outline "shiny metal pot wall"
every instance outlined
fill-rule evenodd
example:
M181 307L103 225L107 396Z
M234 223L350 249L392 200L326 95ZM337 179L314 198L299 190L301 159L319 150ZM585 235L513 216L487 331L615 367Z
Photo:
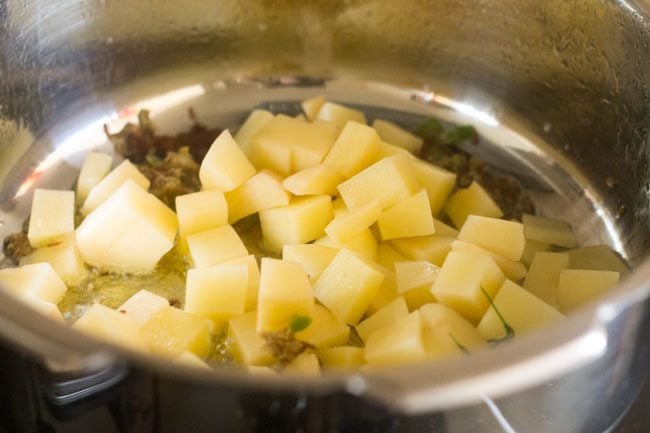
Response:
M225 399L246 395L263 400L281 393L287 398L333 404L296 406L297 419L317 431L342 427L322 420L345 418L341 404L376 405L387 414L430 414L433 425L442 431L604 431L623 412L647 371L650 335L647 311L650 267L642 264L650 245L650 207L648 127L650 123L650 30L644 10L627 1L480 1L271 1L194 1L188 2L99 0L95 2L10 0L0 3L0 170L3 181L0 208L24 217L28 209L15 198L28 192L35 161L42 161L55 145L44 138L69 118L125 106L122 90L140 82L150 83L152 93L162 93L200 76L237 81L237 77L336 77L384 82L444 95L486 110L551 146L553 155L569 164L582 185L590 184L590 198L610 220L607 230L617 233L618 247L636 268L634 275L602 302L579 311L568 321L502 347L461 360L397 368L376 376L330 377L318 381L258 379L218 372L210 376L171 368L158 361L120 352L37 318L0 292L0 336L33 359L90 371L108 371L108 377L124 377L124 370L158 378L150 385L159 396L193 393L193 401L217 391ZM179 403L174 407L181 420L192 407ZM63 404L65 399L54 392L50 405ZM205 405L207 423L211 420L210 405Z

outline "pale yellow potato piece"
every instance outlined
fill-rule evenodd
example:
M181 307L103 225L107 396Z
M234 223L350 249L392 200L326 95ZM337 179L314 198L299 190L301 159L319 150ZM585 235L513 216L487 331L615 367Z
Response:
M496 203L485 190L477 182L473 182L468 188L457 190L447 201L443 209L456 227L461 228L469 215L475 215L496 218L502 217L503 213Z
M265 127L275 116L269 110L258 109L253 110L234 136L234 139L240 147L245 155L250 159L251 153L250 144L255 135Z
M399 319L391 326L382 328L370 334L367 339L364 354L365 359L370 366L381 366L401 364L419 361L426 357L426 353L423 341L421 320L418 310L406 316Z
M95 187L107 174L110 171L113 159L111 155L95 152L89 152L86 157L80 171L76 186L76 203L81 204L85 201L91 189Z
M250 144L249 156L251 162L259 171L266 170L276 173L281 177L286 177L292 174L292 151L290 147L284 145L282 141L276 142L272 136L268 141L263 128L252 140ZM305 123L295 119L291 119L298 123ZM266 127L270 126L274 122L272 120ZM257 136L261 136L260 140L256 140Z
M263 170L258 173L246 181L236 189L225 194L229 212L229 223L231 224L245 217L253 214L261 210L290 204L291 195L282 186L282 179L277 175L267 170Z
M500 339L507 335L504 325L495 311L495 307L509 326L514 330L516 336L528 331L562 319L565 317L555 309L526 290L509 280L505 281L493 299L494 307L490 306L477 327L480 334L486 339Z
M470 351L474 349L479 348L485 344L484 339L473 325L454 310L441 304L435 304L431 303L423 306L419 309L422 325L423 339L427 357L434 358L441 358L446 356L463 354L464 350Z
M379 152L377 160L380 160L384 158L396 155L404 155L409 157L415 159L415 156L410 153L405 149L401 147L396 146L390 143L386 142L382 140L379 147Z
M425 260L430 262L440 267L451 250L451 245L456 239L452 237L447 237L432 235L419 237L394 239L389 243L401 254L410 260Z
M201 163L199 174L199 178L204 190L217 189L224 192L231 191L240 185L246 180L253 176L256 172L255 168L235 141L228 130L224 130L215 140L212 144Z
M350 178L372 164L378 157L381 140L375 130L366 125L351 121L346 124L329 152L323 161L324 164L333 167L346 178Z
M527 276L523 283L523 288L527 290L541 300L554 307L558 306L558 292L559 276L561 271L570 267L570 259L568 254L564 253L538 252L533 259Z
M149 352L148 343L139 326L129 317L103 305L96 303L87 310L72 326L72 328L96 338L121 347L133 350Z
M364 342L367 340L368 336L377 330L386 327L391 326L398 320L403 317L406 317L409 313L406 301L401 295L385 305L380 309L359 323L355 328L358 334Z
M322 350L320 354L324 369L345 372L351 372L356 370L365 363L364 356L364 349L360 347L346 346L342 346L340 347L334 347Z
M522 215L522 221L524 228L525 237L528 239L560 246L567 248L575 248L577 244L576 236L569 223L562 220L549 218L527 214Z
M631 271L623 260L607 245L597 245L578 248L567 251L570 257L570 268L575 269L605 270L618 272L622 276L626 275Z
M314 121L316 118L321 107L325 104L326 100L325 96L320 95L302 101L301 106L306 118L310 121Z
M265 366L248 366L246 370L249 374L265 376L277 376L278 372L273 369L273 368Z
M524 279L527 275L528 271L522 263L507 259L504 257L491 251L486 250L472 243L461 241L454 241L451 245L452 251L466 252L470 253L485 254L491 257L503 272L507 278L516 282Z
M469 215L462 227L458 236L458 240L472 243L482 248L502 256L510 260L516 261L520 260L525 246L524 227L521 223L494 218L475 215Z
M332 312L339 321L353 325L357 324L373 299L382 283L385 276L375 263L346 248L342 248L322 274L314 286L314 292L316 299Z
M378 244L376 262L380 265L389 270L393 272L395 271L395 263L397 262L408 261L408 259L400 253L388 243L384 242Z
M288 177L282 182L282 186L288 191L295 195L314 195L327 194L332 196L337 194L337 185L345 179L336 169L327 165L321 164L315 166L307 168Z
M411 197L396 204L384 210L377 220L377 225L380 233L383 240L410 237L425 236L434 234L435 229L427 195L426 190L422 189Z
M257 322L257 332L268 331L276 331L288 327L292 318L298 316L312 317L314 308L314 294L306 273L299 264L270 258L263 258L261 262L260 285L258 297Z
M565 269L560 271L558 286L558 302L560 310L565 313L569 312L600 297L618 283L620 274L614 271L581 270Z
M549 243L547 243L526 239L525 247L520 261L527 267L530 267L535 254L538 252L546 252L550 250L551 246Z
M423 286L425 286L430 289L438 274L440 268L437 266L424 260L418 261L407 261L395 262L394 266L398 292L401 294L410 290Z
M483 290L493 298L505 279L504 275L492 258L487 255L452 251L447 256L433 284L432 293L439 302L455 310L473 323L478 323L489 306L489 301Z
M356 236L343 243L339 243L327 236L322 237L314 242L317 245L327 246L340 249L345 248L356 252L367 258L369 260L373 261L376 259L377 251L377 242L370 229L367 229Z
M202 359L193 353L188 351L185 351L175 359L174 358L174 363L196 368L206 369L210 369L209 365Z
M150 187L150 181L128 160L124 160L98 183L96 186L91 189L83 205L80 209L80 213L85 216L101 205L104 202L128 180L132 181L145 191Z
M62 314L58 307L55 303L47 301L37 298L22 298L22 300L39 313L55 321L63 323L64 319Z
M304 330L296 333L295 336L297 339L311 344L317 348L326 348L346 344L349 338L350 328L345 324L340 322L331 312L321 305L315 305L311 324Z
M412 166L409 157L402 155L395 155L378 161L353 177L339 184L338 190L347 208L353 210L376 199L380 202L382 209L385 209L412 196L421 187Z
M217 228L228 224L228 206L223 193L218 190L209 190L177 196L175 199L176 210L179 227L179 235L182 237L208 230Z
M418 180L427 193L432 214L435 216L439 214L443 208L456 183L456 174L419 159L414 159L412 163Z
M316 118L322 120L331 122L341 127L343 127L350 121L366 125L366 119L364 113L358 110L352 109L336 103L327 101L323 103L319 109Z
M294 358L290 363L286 365L281 374L311 376L316 377L320 375L321 373L320 363L316 354L308 352L304 352Z
M23 266L16 268L8 268L0 269L0 287L10 293L20 298L37 298L54 303L58 303L61 300L67 289L64 283L49 263L36 263Z
M452 227L435 218L434 217L433 222L435 230L435 234L438 236L448 237L452 237L457 238L459 231Z
M233 318L229 322L229 339L233 346L233 352L235 357L240 364L254 366L268 365L274 363L274 358L272 352L266 344L266 340L257 332L257 311L254 310Z
M424 305L437 302L437 300L431 291L431 287L426 285L413 288L403 293L402 294L406 301L409 311L413 311L417 310Z
M266 249L273 252L281 252L284 246L306 243L321 237L327 224L333 219L333 213L330 195L319 195L315 196L295 197L288 205L262 210L259 214L261 227L263 235L263 243Z
M338 248L331 247L315 244L302 244L300 245L285 245L283 249L282 258L283 260L300 264L308 276L311 283L315 283L329 264L334 258L338 252Z
M126 180L119 189L83 220L76 232L76 241L79 252L87 263L98 267L130 272L149 272L153 270L160 258L172 248L177 230L177 218L175 213L153 195L148 193L131 180Z
M142 332L152 352L170 358L176 358L184 352L189 351L200 357L204 357L208 353L210 345L210 332L211 322L206 318L183 311L174 307L168 306L161 309L148 321L142 326Z
M40 189L36 189L32 200L31 211L27 236L32 247L37 248L57 243L63 241L74 229L74 215L75 197L73 191Z
M341 198L335 198L332 202L333 212L334 210L334 215L337 216L345 213L349 211L345 205L345 204Z
M85 276L87 272L82 259L76 247L74 234L70 233L65 239L56 244L40 248L25 256L20 259L19 264L22 266L30 264L45 262L51 264L58 275L68 284L72 284Z
M342 244L359 235L370 227L378 218L382 212L378 199L353 210L345 213L334 218L325 228L325 233L336 242Z
M417 153L421 150L423 143L423 139L415 135L395 124L389 121L380 119L376 119L372 124L372 126L378 133L381 139L406 150L412 153Z
M201 232L191 235L186 238L192 261L193 267L198 268L210 267L233 259L246 256L250 253L233 227L229 225L226 225L218 228Z
M243 263L248 266L248 286L245 305L245 311L250 311L256 309L258 296L260 275L258 263L254 255L247 255L249 256L239 257L224 262L221 264L232 264Z
M245 313L246 299L249 287L249 266L245 263L229 263L198 269L189 269L187 272L184 311L208 318L217 324L224 322L233 317Z
M158 312L169 305L169 301L165 298L155 294L146 290L140 290L125 301L122 305L117 308L117 311L124 314L133 320L137 325L142 326L152 318Z
M364 317L368 317L378 311L399 296L394 272L384 268L382 268L382 272L384 272L385 277L375 296L366 310Z

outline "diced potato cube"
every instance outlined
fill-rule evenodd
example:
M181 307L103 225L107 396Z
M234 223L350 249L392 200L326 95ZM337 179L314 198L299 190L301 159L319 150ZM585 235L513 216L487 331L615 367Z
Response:
M425 260L431 262L437 266L441 266L447 255L451 250L451 244L457 239L450 237L445 237L433 235L420 237L393 239L389 243L401 254L410 260Z
M278 372L272 368L271 367L263 366L248 366L246 370L249 374L255 375L268 376L277 376Z
M378 134L371 127L352 121L347 123L334 143L331 149L325 158L323 163L334 168L346 178L350 178L373 163L377 158L381 141Z
M292 152L290 147L286 146L281 143L277 143L271 140L255 139L259 136L265 137L263 128L259 133L254 136L251 142L249 151L250 155L250 160L255 167L260 171L267 170L277 174L282 177L289 176L292 172ZM294 119L297 122L304 123ZM269 126L268 123L265 128Z
M426 354L423 342L421 320L418 310L406 316L401 318L394 322L392 326L382 328L370 334L367 339L364 354L364 358L370 366L380 366L400 364L418 361L424 359Z
M79 204L83 203L87 197L91 189L95 187L106 175L110 170L113 158L111 155L95 152L90 152L87 156L81 168L76 187L76 202Z
M193 353L188 351L185 351L174 360L174 363L197 368L206 369L210 369L207 363L202 359Z
M376 199L380 202L382 209L385 209L412 196L421 187L410 162L411 158L401 155L396 155L380 160L351 178L339 184L338 190L348 209L352 210Z
M306 243L321 237L327 224L333 219L333 213L331 203L331 197L327 195L296 197L286 206L284 206L261 210L259 214L264 246L271 252L281 252L284 245L290 245Z
M36 298L55 303L60 301L67 289L64 283L49 263L36 263L23 266L16 268L8 268L0 269L0 287L21 298Z
M375 313L399 296L397 289L396 280L394 274L395 273L382 267L385 277L375 296L366 310L365 317L368 317Z
M380 243L377 248L377 254L376 261L378 264L391 271L394 272L395 268L395 262L408 261L408 259L400 253L388 243Z
M316 119L332 122L339 126L344 127L350 120L365 125L367 122L364 113L358 110L352 109L336 103L330 102L324 102L321 106L316 117Z
M534 256L527 276L523 284L523 288L527 290L541 300L554 307L558 304L557 296L560 272L565 269L568 269L570 260L568 254L564 253L539 252Z
M379 202L375 200L354 210L348 212L338 216L331 221L325 228L327 235L335 241L342 244L359 235L370 227L375 222L382 212Z
M530 267L535 254L538 252L545 252L550 251L551 245L547 243L526 239L525 247L520 261L527 267Z
M47 301L37 298L22 298L27 304L39 313L53 320L63 323L64 319L62 314L58 307L55 303Z
M439 267L424 260L418 261L404 261L395 263L395 271L398 293L403 293L418 287L425 286L430 289L437 276L439 271Z
M312 317L314 306L314 294L306 273L299 264L284 261L270 258L263 258L261 262L260 285L258 299L258 309L257 328L258 332L267 331L277 331L287 327L294 316L301 316Z
M476 215L469 215L462 227L458 236L459 240L472 243L482 248L500 255L510 260L517 261L521 258L525 245L524 228L521 223Z
M500 339L507 335L505 327L495 311L495 307L508 325L513 329L516 335L552 322L563 319L562 314L544 302L513 282L506 280L493 299L494 308L492 305L481 320L477 328L480 334L487 339Z
M457 190L447 201L444 207L445 211L453 223L457 228L461 228L469 215L485 216L486 217L499 218L503 216L503 212L485 190L477 183L477 182L473 182L468 188Z
M286 365L282 372L284 374L310 376L319 376L321 372L320 364L318 358L314 353L304 352L294 358L290 363Z
M459 231L452 227L435 218L433 220L436 236L453 237L458 237Z
M604 270L619 272L621 276L627 275L630 271L628 267L622 259L607 245L597 245L578 248L567 251L570 257L570 268L575 269Z
M337 195L337 187L344 179L342 175L335 169L327 165L320 164L300 171L288 177L282 182L282 186L288 191L295 195L318 195L322 194Z
M29 227L27 235L31 246L37 248L63 241L74 229L74 191L36 189L33 198L29 223Z
M307 99L301 102L301 107L306 117L309 121L313 121L317 116L319 111L323 105L326 101L325 97L321 95Z
M411 197L396 204L384 210L377 220L377 225L383 241L398 238L412 237L432 235L435 231L433 220L426 191L422 189Z
M161 309L141 328L145 339L149 342L149 346L154 353L171 358L176 358L184 352L189 351L200 357L204 357L208 352L210 344L210 321L203 317L185 312L179 309L169 306Z
M598 298L617 284L619 280L620 273L613 271L580 270L566 269L560 271L558 286L558 303L561 311L565 313L570 311Z
M198 269L189 269L187 275L184 311L206 317L210 319L217 324L224 322L233 317L241 314L245 311L246 301L249 286L248 263L229 263Z
M491 251L486 250L472 243L461 241L454 241L451 245L452 251L466 252L471 253L484 254L490 256L500 268L507 278L513 281L520 281L526 277L528 272L526 268L522 263L508 259Z
M178 196L176 197L175 201L179 227L179 235L183 237L203 231L213 229L228 224L228 207L223 193L218 190L209 190Z
M323 362L323 368L330 370L336 370L342 372L351 372L356 370L365 363L364 356L364 349L360 347L346 346L327 348L321 352L321 358Z
M355 327L358 334L364 342L367 340L368 336L377 330L388 326L392 326L396 321L408 315L409 311L406 302L401 295L390 302L361 322Z
M240 364L249 365L268 365L274 362L274 358L270 348L266 345L266 341L257 331L257 311L251 311L233 318L229 322L229 337L233 345L235 357Z
M362 256L346 248L342 248L322 274L314 286L315 297L336 316L339 321L349 324L354 325L359 321L368 306L375 296L385 277L375 264Z
M134 182L141 188L146 191L150 187L150 182L129 160L125 160L115 168L98 183L95 187L91 189L80 211L83 216L87 215L103 203L129 179Z
M445 356L462 354L466 350L468 351L475 348L483 346L485 343L482 337L473 325L454 310L441 304L428 304L421 307L419 311L422 323L424 344L428 357L435 358L440 358Z
M245 305L245 311L250 311L256 309L258 296L260 275L258 263L254 255L247 255L249 256L239 257L223 262L223 264L232 264L243 263L248 266L248 286Z
M443 169L425 161L414 159L412 162L417 178L422 186L426 190L429 200L432 215L438 215L443 208L456 183L456 174Z
M229 221L231 224L247 216L268 208L288 205L292 196L282 187L282 178L267 170L263 170L258 173L246 181L236 189L225 194L229 212Z
M198 268L210 267L239 257L243 257L249 254L244 244L239 236L232 226L227 225L215 229L209 230L191 235L186 238L188 246L192 259L193 267Z
M246 120L241 126L235 135L234 138L236 142L240 147L245 155L250 159L251 153L250 144L255 135L265 127L274 117L273 113L267 110L259 109L255 109L250 114Z
M320 305L315 304L311 324L304 330L296 333L295 336L297 339L311 344L317 348L324 348L346 344L349 338L350 328L345 324L336 319L332 313L324 307Z
M51 264L58 275L67 283L73 283L83 277L87 272L82 259L77 249L75 242L74 234L70 233L64 240L59 243L37 249L28 255L20 258L20 266L37 263L45 262Z
M148 351L148 344L139 327L131 318L112 309L97 303L85 312L73 325L73 329L87 334L91 336L128 349L139 351Z
M224 130L215 140L212 144L201 163L199 174L199 178L204 189L217 189L224 192L233 190L255 174L256 170L233 138L228 130Z
M490 303L484 292L493 298L503 283L505 277L492 258L486 255L451 251L447 256L433 284L432 293L439 302L455 310L473 323L477 323L485 313Z
M140 326L144 325L148 321L157 313L162 309L169 306L169 301L164 298L146 290L140 290L124 302L117 310L130 318L134 322Z
M285 245L283 249L282 259L286 261L292 262L300 264L308 276L311 283L315 283L329 264L334 258L338 252L337 248L314 244L305 244L303 245Z
M378 160L388 157L396 155L404 155L415 160L415 156L410 153L405 149L394 145L384 141L381 141L379 148L379 153L377 159Z
M341 198L337 198L332 201L332 205L335 217L336 216L341 215L345 213L350 212L349 211L345 205L345 204Z
M346 248L360 254L370 260L375 260L377 252L377 243L370 229L367 229L356 236L343 243L339 243L327 236L322 237L315 241L315 244L324 246L328 246L340 249L341 248Z
M575 248L577 244L576 236L571 227L566 221L527 214L523 214L522 219L524 230L525 238L568 248Z
M412 153L417 153L421 150L423 143L423 139L413 134L393 123L382 119L376 119L372 124L372 126L378 133L382 140L383 140L400 147Z
M401 294L406 301L409 311L414 311L427 304L438 302L433 294L432 294L430 286L423 285L418 287L413 288Z

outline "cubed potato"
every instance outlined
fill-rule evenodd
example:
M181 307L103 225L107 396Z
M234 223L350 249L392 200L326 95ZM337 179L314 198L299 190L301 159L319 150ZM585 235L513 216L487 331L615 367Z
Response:
M549 243L542 242L526 239L525 247L520 262L529 268L535 255L538 252L546 252L550 250L551 246Z
M419 286L402 293L402 295L406 301L408 308L410 312L417 310L424 305L437 302L436 298L431 291L431 287L426 285L422 285L424 286Z
M256 173L255 167L251 163L234 139L228 130L224 130L215 140L212 144L201 163L199 174L199 178L204 190L216 189L224 192L231 191L236 188Z
M451 251L447 256L433 284L432 293L439 302L455 310L473 323L478 323L489 306L489 301L484 292L493 298L503 283L505 277L492 258L486 255Z
M423 341L421 320L418 310L406 316L399 319L391 326L382 328L370 334L367 339L364 354L365 359L370 366L380 366L400 364L419 361L425 358L426 354Z
M234 137L235 141L240 147L245 155L250 159L251 153L250 144L254 136L266 126L274 117L273 113L267 110L259 109L255 109L250 114L246 120L238 130Z
M385 277L375 296L366 310L364 317L368 317L373 314L374 314L386 305L398 297L397 286L394 272L384 268L382 268L382 272L384 272Z
M317 114L316 119L332 122L337 125L343 127L350 121L366 125L366 119L363 112L332 102L323 102Z
M183 237L200 232L220 227L228 224L228 207L223 193L218 190L208 190L189 194L177 196L175 200L176 210L179 227L179 235Z
M398 293L402 294L408 291L422 286L426 286L430 290L438 274L440 268L437 266L424 260L418 261L407 261L395 262L395 271Z
M381 141L379 148L379 153L377 159L378 160L388 157L396 155L404 155L415 160L415 156L405 149L384 141Z
M113 158L111 155L95 152L90 152L86 157L80 171L76 187L76 203L81 204L85 201L91 189L95 187L107 174L110 170L112 164Z
M347 344L349 338L350 328L345 324L340 322L331 312L321 305L315 305L311 324L304 330L296 333L295 337L299 340L309 343L319 349Z
M87 272L76 246L74 234L70 233L64 240L59 243L34 250L32 253L21 258L19 262L21 266L32 264L45 262L50 264L63 281L69 284L73 284L85 276Z
M339 184L338 190L347 208L353 210L376 199L380 202L382 209L385 209L412 196L421 187L410 162L412 158L402 155L396 155L380 160L351 178Z
M261 210L279 206L284 206L289 204L291 196L282 186L282 178L267 170L263 170L258 173L246 181L236 189L225 194L229 212L229 221L231 224L245 217L253 214Z
M208 353L210 345L210 330L211 324L209 320L203 317L185 312L179 309L169 306L161 309L148 321L142 326L142 332L152 352L170 358L176 358L184 352L189 351L200 357L204 357Z
M334 347L326 349L320 352L323 368L329 370L333 370L341 372L351 372L355 371L365 363L364 356L364 349L360 347L346 346L342 346L340 347Z
M21 298L38 298L50 302L57 303L61 300L67 289L64 283L49 263L36 263L23 266L16 268L8 268L0 269L0 286L10 293Z
M240 257L225 261L223 264L230 264L245 263L248 267L248 286L245 305L245 311L250 311L256 309L258 296L260 275L258 263L256 258L253 254L248 256Z
M375 296L385 277L377 265L360 255L346 248L342 248L322 274L314 286L315 297L336 316L339 321L349 324L354 325L359 321L368 306Z
M434 217L433 222L435 230L435 234L438 236L448 237L452 237L457 238L459 231L450 226L435 218Z
M32 247L37 248L57 243L63 241L74 229L74 213L75 199L73 191L54 190L42 189L35 189L33 198L27 236Z
M233 345L234 356L240 364L252 366L267 365L274 363L274 358L270 348L266 345L266 341L257 331L257 311L254 310L233 318L229 322L229 338Z
M327 194L332 196L337 194L337 185L342 182L345 178L334 168L324 164L320 164L315 166L307 168L288 177L282 182L282 186L288 191L295 195L314 195Z
M257 323L258 332L267 331L276 331L288 327L292 318L298 316L313 317L314 295L306 273L299 264L284 261L270 258L263 258L261 262L260 285L258 298Z
M282 259L286 261L292 262L300 264L308 276L311 283L315 283L329 264L334 258L338 252L337 248L314 244L304 244L302 245L285 245L283 249Z
M473 182L468 188L461 189L454 193L447 201L444 207L446 213L457 228L461 228L469 215L474 215L495 218L503 217L503 213L496 203L484 189L476 182Z
M193 353L188 351L185 351L175 359L174 358L174 363L179 364L185 365L185 366L198 368L205 369L210 369L209 365L202 359Z
M367 229L356 236L343 243L339 243L327 236L322 237L314 242L317 245L327 246L337 248L346 248L360 254L369 260L373 261L376 259L377 249L377 242L370 229Z
M378 244L376 262L381 266L393 272L395 271L395 262L408 261L408 259L400 253L388 243L383 242Z
M233 259L246 256L249 254L246 247L237 233L232 226L228 225L202 232L191 235L186 238L192 261L193 267L198 268L210 267Z
M55 321L63 323L64 321L63 315L56 304L39 298L22 298L23 302L24 301L37 312Z
M561 220L527 214L523 214L522 219L526 239L528 239L551 244L567 248L575 248L577 244L576 236L569 223Z
M454 241L451 245L452 251L466 252L470 253L483 254L490 256L499 267L508 279L516 282L525 278L528 272L525 266L519 262L507 259L504 257L491 251L486 250L472 243L461 241Z
M134 182L141 188L146 191L150 185L150 181L128 160L124 160L98 183L96 186L91 189L83 205L80 209L82 215L87 215L103 203L129 179Z
M379 201L375 200L356 209L335 217L325 228L325 233L336 242L342 244L359 235L370 227L376 221L382 212Z
M266 139L265 129L273 123L273 119L257 134L252 139L249 150L250 160L253 165L260 171L266 170L277 174L281 177L286 177L292 174L292 152L290 147L286 146L281 142ZM296 122L304 123L298 120L292 119ZM256 140L257 136L261 136L260 140Z
M345 204L341 198L335 198L332 202L333 211L335 216L341 215L345 213L350 212L349 211L345 205Z
M380 309L359 323L355 328L358 334L364 342L367 340L368 336L377 330L388 326L392 326L396 321L408 315L409 311L405 300L401 295L385 305Z
M334 168L346 178L350 178L372 164L377 159L381 140L375 130L366 125L351 121L346 124L329 152L325 158L323 163Z
M558 303L561 311L565 313L569 312L579 307L600 297L618 283L620 274L614 271L581 270L565 269L560 271L558 286Z
M273 252L281 252L285 245L303 244L314 240L322 236L327 225L333 219L333 213L330 195L319 195L315 196L295 197L288 205L262 210L259 214L261 227L263 235L263 243L266 249Z
M456 174L448 171L422 160L414 159L412 163L418 180L427 193L432 214L435 216L439 214L443 208L456 183Z
M245 263L229 263L198 269L188 269L187 274L184 311L206 317L216 324L220 324L235 316L245 313L246 299L249 287L249 266Z
M525 246L524 227L522 223L475 215L469 215L462 227L458 236L458 240L472 243L480 247L514 261L518 261L522 256Z
M319 111L323 105L326 101L325 96L320 95L301 101L301 107L306 117L309 121L313 121L317 116Z
M389 121L377 119L372 123L372 127L377 131L381 139L415 154L419 153L423 144L423 139L415 135L395 124Z
M534 257L527 276L523 284L523 288L551 306L556 307L558 303L557 295L558 291L559 277L561 271L569 268L570 262L569 255L564 253L538 252Z
M72 328L96 338L128 349L148 352L148 344L139 327L131 318L112 309L97 303L91 307L73 324Z
M433 235L420 237L393 239L389 243L401 254L410 260L425 260L434 264L437 266L441 266L447 255L451 250L451 244L457 239L450 237L445 237Z
M76 231L76 241L79 251L86 262L98 267L130 272L149 272L153 270L159 259L173 247L177 228L177 218L175 213L153 195L148 193L131 180L126 180L116 192L84 219Z
M629 268L616 252L606 245L597 245L578 248L567 251L570 257L570 269L605 270L618 272L621 276L625 276L630 272Z
M434 358L440 358L451 355L459 355L485 345L485 341L473 325L454 310L441 304L428 304L423 306L419 309L422 325L423 339L427 357Z
M148 321L157 313L162 309L169 306L169 301L163 297L146 290L140 290L125 301L122 305L117 308L117 311L126 315L134 322L140 326L142 326Z
M479 332L485 339L494 340L502 338L507 335L505 327L495 311L495 307L509 326L514 330L516 336L538 327L563 319L563 315L546 303L511 281L506 280L493 299L493 305L489 308L481 320L477 328Z
M281 374L312 376L319 376L321 372L320 364L316 354L309 352L304 352L294 358L290 363L286 365Z
M422 189L411 197L396 204L384 210L377 220L377 225L382 239L387 240L401 238L432 235L435 231L435 229L427 195L426 190Z
M278 372L272 368L271 367L263 366L247 366L246 371L250 374L254 375L269 376L278 376Z

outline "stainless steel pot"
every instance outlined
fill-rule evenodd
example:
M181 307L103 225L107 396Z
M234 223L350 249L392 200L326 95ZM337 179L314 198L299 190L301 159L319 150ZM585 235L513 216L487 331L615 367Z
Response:
M20 354L29 395L25 397L39 421L61 431L90 407L111 406L117 431L208 431L219 427L231 431L330 431L425 431L605 432L624 412L647 374L650 360L650 264L644 262L650 248L650 142L650 28L643 5L623 0L471 1L440 0L368 1L130 1L8 0L0 4L0 159L2 235L14 231L27 214L30 192L37 186L70 187L82 154L90 147L101 146L101 122L121 122L139 106L150 104L160 108L159 122L167 129L177 128L178 116L159 107L203 104L204 121L230 126L262 95L277 102L295 99L296 95L325 92L344 101L449 116L468 115L485 127L507 125L509 134L494 135L496 141L515 138L508 155L543 165L547 186L565 185L562 208L584 240L607 240L630 261L636 271L606 298L573 314L568 321L464 359L395 368L371 375L331 376L316 380L253 378L231 372L200 373L105 346L37 316L0 292L0 334L9 353Z

